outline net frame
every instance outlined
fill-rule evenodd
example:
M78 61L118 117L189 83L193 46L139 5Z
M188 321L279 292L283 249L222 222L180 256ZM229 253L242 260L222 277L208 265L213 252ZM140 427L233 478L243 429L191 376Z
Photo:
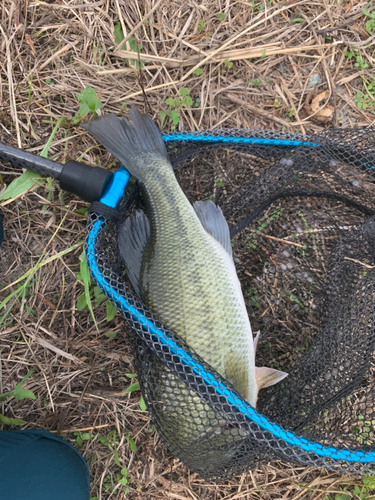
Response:
M159 416L153 409L151 403L147 405L159 433L166 446L191 468L207 479L222 479L247 469L251 463L263 460L280 459L308 465L323 466L334 471L361 473L375 472L375 451L339 448L312 441L279 425L260 413L239 397L231 386L173 332L156 318L141 302L118 273L118 267L108 268L102 265L114 256L98 255L97 248L103 249L104 245L101 239L115 230L114 224L101 215L94 213L90 215L87 227L86 248L87 259L92 277L108 298L112 300L132 330L132 342L136 347L136 351L145 347L155 356L191 390L201 395L202 399L222 414L227 414L231 425L236 424L241 430L241 441L236 443L235 450L244 456L243 464L239 466L230 458L224 463L220 462L203 468L197 466L197 455L185 453L183 457L168 439ZM251 131L241 129L237 130L171 134L162 137L168 145L181 144L187 147L193 142L204 145L227 144L240 144L276 146L284 148L314 148L318 151L322 145L332 148L336 156L348 155L347 145L338 145L324 137L309 139L299 134L292 135L280 132ZM123 168L114 174L112 182L101 201L105 205L114 208L118 207L124 196L130 176ZM143 395L148 404L147 384L140 380ZM248 448L253 446L254 452L248 454L242 450L244 446ZM364 167L374 168L371 162ZM179 161L177 156L175 163Z

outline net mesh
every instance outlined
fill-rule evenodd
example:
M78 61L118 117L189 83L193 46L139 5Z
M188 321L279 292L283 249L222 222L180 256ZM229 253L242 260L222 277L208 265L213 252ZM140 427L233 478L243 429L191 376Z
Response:
M86 247L93 277L119 308L130 327L128 331L143 396L157 430L166 447L191 469L207 479L223 480L261 463L276 459L302 464L322 466L337 472L375 473L374 341L375 187L375 143L373 130L328 130L314 137L250 130L224 130L169 136L166 143L178 181L190 201L211 199L221 207L231 231L234 258L253 331L262 331L257 351L257 366L268 366L288 372L289 376L280 383L260 392L256 411L235 395L233 387L145 307L131 289L118 253L116 224L94 213L89 217ZM119 210L123 219L143 204L136 185Z

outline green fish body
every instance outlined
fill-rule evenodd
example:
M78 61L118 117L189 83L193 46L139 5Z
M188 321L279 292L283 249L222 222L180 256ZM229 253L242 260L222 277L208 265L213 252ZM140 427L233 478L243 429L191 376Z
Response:
M130 114L133 126L126 120L110 115L89 122L83 126L112 153L138 180L146 202L147 216L141 211L134 211L119 228L119 249L134 288L143 302L170 328L174 331L222 376L232 384L240 396L255 407L259 389L276 383L288 374L267 368L255 368L255 347L251 327L233 260L228 226L220 209L212 201L196 202L192 207L177 182L160 133L155 124L146 115L141 115L132 107ZM208 406L193 392L184 390L182 394L185 398L186 407L192 411L193 405ZM169 385L178 392L179 383L172 384L173 374L164 370L164 374L159 376L169 378Z

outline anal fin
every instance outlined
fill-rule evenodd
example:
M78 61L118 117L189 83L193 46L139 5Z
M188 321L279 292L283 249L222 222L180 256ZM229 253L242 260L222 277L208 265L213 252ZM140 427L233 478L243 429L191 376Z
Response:
M282 380L289 375L285 372L270 368L266 367L255 367L255 373L258 390L274 385Z

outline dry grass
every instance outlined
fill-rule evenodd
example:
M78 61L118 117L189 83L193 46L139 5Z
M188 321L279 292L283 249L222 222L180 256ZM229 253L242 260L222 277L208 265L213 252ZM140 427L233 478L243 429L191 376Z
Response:
M327 126L371 126L375 117L369 110L359 109L353 100L358 90L364 92L374 70L375 56L372 37L365 30L366 17L361 13L366 1L289 0L284 3L212 0L199 3L193 0L67 1L2 0L0 18L0 141L40 154L60 116L73 117L79 106L75 95L91 85L104 103L104 112L125 113L124 105L136 103L158 119L158 112L168 109L165 99L176 96L181 88L188 88L195 107L182 109L178 129L191 130L235 127L281 129L312 134ZM0 253L0 301L21 284L14 282L41 259L44 264L32 275L24 294L15 301L6 323L0 330L0 393L12 389L31 367L35 370L28 384L38 399L7 402L0 411L27 421L25 428L44 428L63 434L70 443L76 443L75 431L91 433L79 449L89 462L92 479L92 495L102 499L123 499L124 486L117 486L112 492L106 487L119 468L115 463L114 445L99 443L98 432L104 438L114 429L120 466L129 468L131 499L323 499L335 494L346 481L361 484L359 479L274 462L218 486L201 480L165 451L153 430L147 414L139 409L139 392L125 395L123 391L131 382L124 374L134 372L120 317L107 324L104 305L95 308L98 330L87 311L77 312L75 302L84 289L74 276L79 270L80 242L84 239L85 218L74 211L87 204L60 191L56 184L52 192L42 188L3 205L7 238ZM62 162L69 158L107 166L114 160L102 150L79 127L60 128L49 149L49 157ZM305 105L310 77L318 73L321 80L317 93L328 91L320 106L330 103L335 111L325 126L317 117L319 111ZM145 65L141 72L126 61L137 57L130 45L132 36L142 45L141 58ZM20 172L8 165L0 166L0 173L7 184ZM115 46L114 23L119 23L128 33L123 42ZM352 47L362 58L358 66L344 54ZM127 438L130 434L138 448L132 453Z

